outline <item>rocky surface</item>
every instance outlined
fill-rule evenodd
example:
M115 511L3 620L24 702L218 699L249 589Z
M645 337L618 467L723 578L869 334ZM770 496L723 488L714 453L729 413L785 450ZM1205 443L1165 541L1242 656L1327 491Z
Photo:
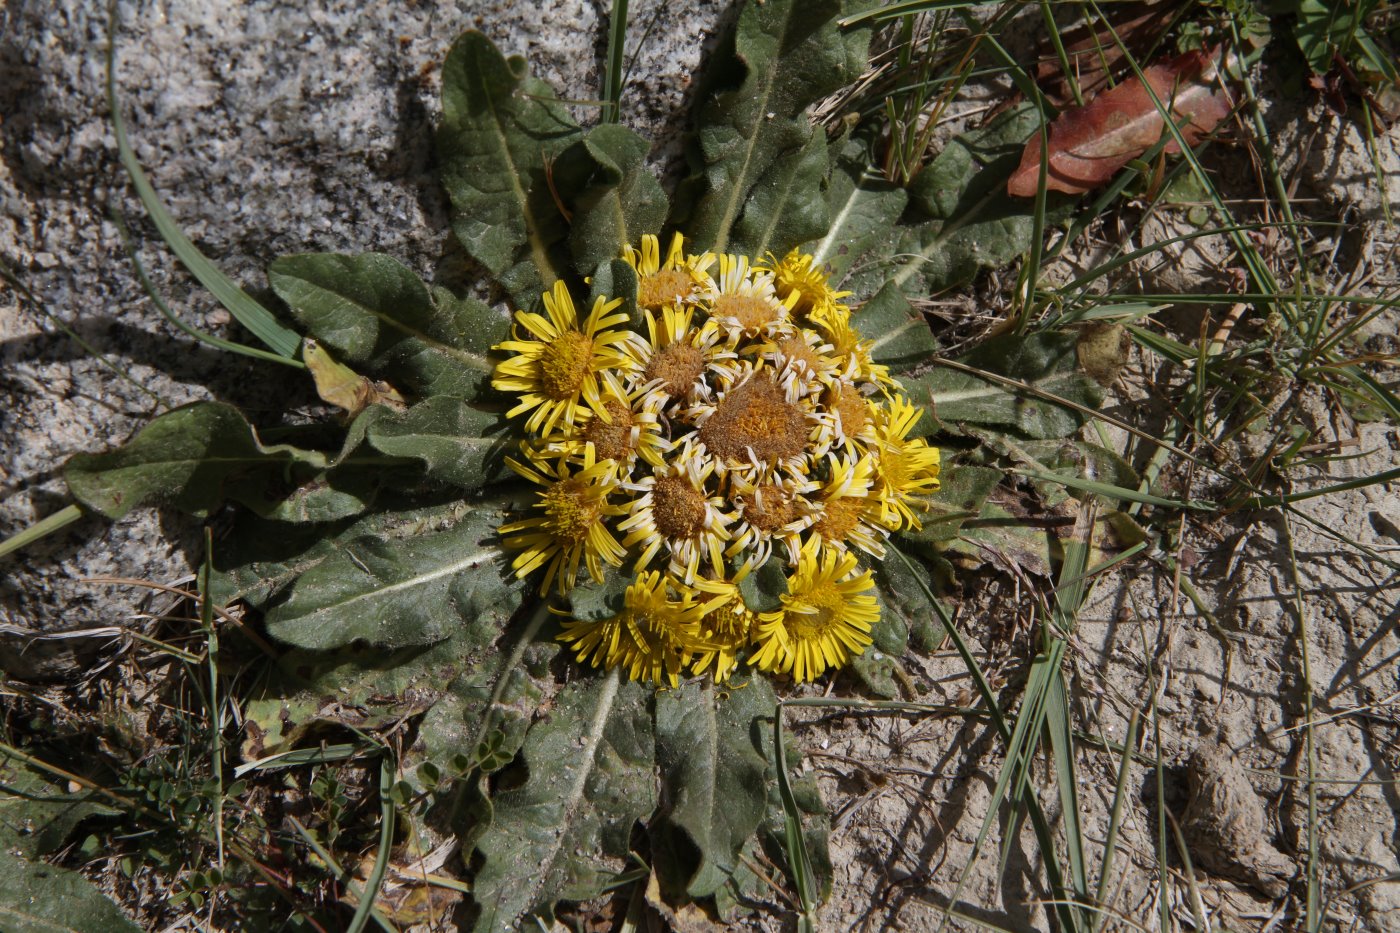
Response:
M373 5L336 0L307 3L211 1L121 5L116 82L135 150L170 211L195 243L236 281L255 294L267 286L263 270L276 255L304 251L383 251L439 281L462 261L447 249L447 206L436 176L431 133L438 114L439 66L457 33L480 28L508 53L518 53L566 99L596 99L606 44L607 3L567 0L547 4L419 2ZM164 321L140 287L108 209L125 215L157 287L186 322L230 339L252 341L164 250L117 162L105 99L106 3L101 0L46 0L9 5L0 18L0 254L38 301L0 286L0 536L9 536L68 503L58 471L68 455L117 445L160 410L198 398L218 398L242 406L256 424L266 425L316 401L307 383L292 372L199 345ZM15 628L49 630L120 623L134 612L141 589L82 582L88 577L119 576L167 583L184 577L199 549L196 526L175 515L147 509L115 524L87 519L8 560L0 579L0 622ZM656 142L653 161L660 172L676 161L693 75L726 4L715 0L681 5L649 0L632 4L631 50L639 45L622 119ZM576 118L591 123L597 108L579 103ZM64 330L70 327L100 358Z

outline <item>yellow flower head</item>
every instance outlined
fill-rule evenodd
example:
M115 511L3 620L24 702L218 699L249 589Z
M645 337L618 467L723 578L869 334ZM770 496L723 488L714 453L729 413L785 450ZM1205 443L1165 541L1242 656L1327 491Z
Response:
M881 504L883 522L893 531L904 527L921 528L914 511L927 509L927 497L941 488L939 450L920 438L911 439L906 436L923 414L905 398L895 396L881 413L876 432L875 452L879 462L873 491Z
M659 572L645 572L626 589L622 613L605 620L591 622L572 620L565 622L559 640L571 645L578 661L590 660L594 666L605 669L621 666L630 679L677 685L680 672L698 650L712 648L701 635L699 620L706 607L696 603L693 591L682 589L679 601L668 598L668 579Z
M732 521L724 500L706 492L706 482L713 473L713 464L693 459L676 458L674 462L656 468L651 475L628 485L640 494L626 507L630 516L619 524L620 531L629 533L622 543L626 549L638 544L642 550L636 564L638 570L648 565L664 545L669 551L669 571L675 578L688 584L694 582L702 560L708 557L710 568L722 573L722 544L731 537L727 527Z
M507 548L523 550L511 564L517 575L523 578L541 567L547 568L540 592L544 595L556 579L561 596L575 583L580 560L585 564L593 581L603 581L602 562L619 567L626 552L607 528L603 518L622 514L622 508L608 504L609 495L616 490L615 463L610 460L597 462L592 446L587 445L581 469L574 473L565 461L522 463L507 457L507 463L518 473L543 487L537 504L540 514L500 526L499 531Z
M709 310L712 319L720 325L733 341L760 336L771 336L789 330L790 306L778 297L775 291L772 274L754 269L747 257L726 254L720 257L720 276Z
M788 304L794 316L804 317L831 307L853 293L834 291L828 283L826 275L815 263L814 257L794 249L781 260L769 255L766 267L772 271L777 295Z
M726 682L738 665L740 652L748 645L757 617L744 603L735 584L722 581L699 581L696 588L711 597L705 604L705 611L699 622L700 634L703 645L697 649L691 664L692 674L700 675L712 668L714 680L718 683Z
M531 432L549 432L561 421L573 425L578 420L581 400L597 411L601 408L598 376L602 371L627 368L629 360L619 348L634 338L628 331L607 329L627 321L624 313L611 314L622 302L597 300L586 321L581 326L571 296L562 281L543 297L547 315L521 311L516 313L517 328L511 340L504 341L495 348L512 355L498 365L491 385L498 390L522 394L519 403L507 413L510 418L530 411L525 428ZM521 328L535 339L520 335Z
M874 586L871 571L858 572L857 561L853 555L828 552L820 557L805 554L794 575L788 579L788 593L781 597L782 609L760 615L754 640L758 648L750 661L761 670L790 674L798 683L815 679L827 669L842 667L852 655L859 655L872 643L871 628L879 617L879 607L871 591Z
M641 250L625 245L623 258L631 265L638 275L638 304L644 309L656 311L666 307L678 307L709 297L715 288L714 283L707 270L715 262L715 256L708 252L687 257L684 253L684 238L678 233L673 236L665 261L661 262L659 242L656 236L648 234L643 236Z
M649 235L623 255L638 275L641 326L629 331L617 303L599 299L582 323L563 284L544 295L544 314L519 312L492 385L518 397L509 414L525 419L516 470L542 488L528 512L500 529L519 576L543 570L542 592L567 592L582 566L600 583L610 567L628 566L634 575L621 613L600 622L566 621L563 636L579 660L601 667L623 667L631 677L674 686L684 670L725 682L745 663L808 681L863 650L879 613L870 572L858 572L857 559L882 559L890 533L915 527L939 485L939 451L912 433L921 415L878 359L882 339L866 340L852 324L852 313L812 256L796 252L760 263L741 255L686 254L686 241L676 235L664 255L658 239ZM788 592L779 611L756 616L738 590L767 568L785 568Z

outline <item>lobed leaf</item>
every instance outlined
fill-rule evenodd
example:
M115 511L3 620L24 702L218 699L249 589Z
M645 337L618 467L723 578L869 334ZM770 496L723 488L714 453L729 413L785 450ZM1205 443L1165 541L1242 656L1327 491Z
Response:
M620 683L616 670L607 675L569 684L560 692L551 711L528 731L520 755L523 783L499 792L492 798L493 822L476 844L481 861L473 882L473 895L480 909L474 930L522 929L526 915L550 917L557 900L583 900L599 895L615 873L602 859L625 859L634 823L650 814L656 805L654 741L648 688L636 683Z
M664 867L692 900L715 894L739 867L741 850L761 824L766 813L769 766L756 742L776 710L776 697L766 681L754 681L741 688L719 692L708 679L657 695L655 714L658 764L667 793L667 806L653 826L658 871Z
M483 34L470 30L456 40L443 66L443 121L437 140L444 185L453 208L452 229L468 254L497 279L521 307L531 307L565 272L567 265L563 249L569 226L556 203L546 175L552 160L582 133L547 84L531 77L523 57L504 57Z
M866 66L869 29L842 31L836 23L844 5L838 0L771 0L746 4L740 12L734 30L707 70L713 79L701 98L706 101L698 114L695 140L688 155L692 171L670 219L700 245L714 250L751 252L821 235L810 227L817 208L812 190L786 184L795 170L809 176L816 157L812 149L803 163L802 150L816 145L805 108L858 76ZM765 228L775 217L791 217L792 235ZM780 159L790 168L774 170Z
M430 291L410 269L388 255L369 253L354 256L334 254L305 254L283 257L273 262L268 273L272 287L288 305L297 321L344 362L385 378L397 388L419 396L448 395L474 399L486 392L495 363L487 356L492 345L507 337L509 320L476 300L455 298L443 290Z
M1026 143L1020 164L1006 184L1009 195L1034 198L1038 189L1043 154L1048 154L1045 185L1047 189L1078 195L1105 184L1125 165L1159 142L1167 127L1153 95L1171 112L1188 144L1194 146L1229 114L1231 106L1228 96L1216 86L1212 59L1198 50L1146 67L1141 78L1135 75L1096 96L1084 106L1065 109L1050 125L1048 140L1043 152L1041 138L1037 133ZM1165 153L1181 151L1174 138L1165 145Z
M869 172L869 155L865 147L849 140L843 147L829 178L826 194L829 224L821 238L804 244L802 248L814 256L814 264L826 269L833 287L842 286L853 265L887 236L903 212L908 200L905 190L886 181L883 176Z
M990 339L959 360L972 369L1013 380L1035 389L1035 394L970 372L939 365L918 377L902 377L903 388L915 403L927 405L927 415L915 429L927 433L939 425L949 426L963 423L1012 430L1032 439L1051 439L1069 436L1083 425L1086 415L1053 399L1061 399L1095 410L1103 399L1102 388L1076 369L1076 337L1072 334L1049 332L1027 336L1008 335Z
M508 434L505 420L499 411L487 410L452 396L436 396L423 401L401 414L384 408L365 427L365 437L371 447L389 456L415 459L422 462L429 478L472 491L514 475L504 465L503 454L513 439Z
M202 518L220 506L226 497L234 498L252 508L267 512L284 496L325 466L325 455L284 445L263 446L254 430L234 407L218 402L196 402L157 417L122 447L104 453L74 455L62 470L70 491L83 506L114 520L145 504L167 503Z
M509 569L495 532L504 512L486 503L479 503L453 527L397 538L372 534L355 537L325 556L296 578L286 598L268 607L266 619L269 633L283 642L303 648L334 649L359 641L388 649L429 644L448 638L463 626L485 616L502 625L519 599L523 585Z
M601 124L561 152L554 169L555 187L571 206L572 216L568 241L575 268L584 273L623 254L623 246L639 244L644 234L657 234L665 217L668 203L666 194L644 163L650 147L642 137L618 124Z

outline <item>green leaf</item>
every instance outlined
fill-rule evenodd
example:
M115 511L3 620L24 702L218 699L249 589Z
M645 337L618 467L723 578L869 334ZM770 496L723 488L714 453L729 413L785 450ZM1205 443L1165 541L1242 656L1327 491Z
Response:
M934 573L915 557L908 558L911 564L926 574L922 586L903 560L891 554L885 560L873 563L873 574L882 611L882 618L897 619L907 633L923 651L931 650L943 641L944 629L937 611L929 599L924 587L937 592L941 585L934 579ZM901 655L905 646L885 643L880 645L882 652L895 656ZM894 543L888 543L886 548L895 548Z
M418 731L424 743L424 758L446 769L458 755L465 755L473 768L483 775L496 772L508 765L521 747L530 724L555 685L550 663L561 650L558 643L533 641L539 630L528 626L513 639L513 649L495 651L450 683L446 695L426 714Z
M572 217L568 243L578 272L590 273L596 265L621 257L625 245L639 246L643 234L656 234L665 218L668 202L665 192L644 164L650 145L633 131L616 124L601 124L561 153L554 168L555 187L571 205Z
M991 447L1015 462L1044 474L1058 474L1103 482L1113 486L1136 490L1141 481L1135 470L1122 457L1102 446L1071 438L1041 441L1023 441L1009 436L989 433L982 439ZM1050 506L1055 506L1071 497L1062 484L1038 481L1033 482L1043 501Z
M1055 439L1073 434L1087 420L1084 414L1050 399L968 372L937 365L922 376L902 378L905 390L916 404L927 405L927 415L916 428L926 434L937 426L964 423L1015 431L1031 439ZM1043 393L1096 410L1103 398L1100 386L1076 369L1075 335L1066 333L1044 333L1027 336L1008 335L988 340L958 361L973 369L1021 382Z
M841 286L853 265L893 229L908 201L906 190L888 182L881 175L869 171L867 149L854 141L847 141L830 177L826 194L830 223L821 238L805 244L803 250L814 255L814 264L826 267L832 286Z
M920 529L905 529L899 533L902 538L924 549L932 543L947 541L956 537L963 522L978 516L987 497L1004 475L1002 470L987 467L964 464L954 461L943 463L941 471L941 488L929 498L929 510L919 514Z
M825 129L813 126L806 142L799 148L780 155L758 180L733 232L733 242L746 253L756 257L770 252L781 258L800 243L825 233L831 224L823 188L828 166Z
M424 529L418 534L388 539L374 533L351 539L298 576L286 599L268 607L267 631L280 640L302 648L327 649L342 647L358 640L386 649L431 644L484 617L502 625L519 600L523 585L510 570L495 532L505 513L497 506L480 502L456 525L443 531Z
M649 699L653 691L640 684L620 682L616 669L607 675L569 684L559 693L552 710L529 730L519 756L524 782L497 793L493 799L494 820L476 846L482 863L473 880L473 894L481 911L474 930L523 929L522 918L532 913L548 919L557 900L586 900L600 893L626 858L634 823L650 814L656 805L653 732Z
M380 510L357 519L330 523L288 525L245 512L236 514L230 533L220 541L214 552L215 571L211 583L214 600L224 605L240 599L260 609L302 575L330 557L343 552L350 543L362 538L404 539L455 526L475 507L461 501L413 508L398 497L387 496Z
M315 741L317 730L335 726L366 732L432 707L443 694L443 689L501 632L495 616L468 618L449 638L431 646L413 646L391 651L356 644L331 652L295 649L279 657L268 677L249 695L243 715L248 727L242 756L252 761Z
M420 396L447 395L474 398L483 392L495 367L487 352L509 332L509 320L478 301L454 298L441 289L431 293L411 270L390 256L370 253L354 256L334 254L303 254L279 258L270 266L269 277L273 289L287 303L298 322L345 363L363 367L397 387Z
M114 520L143 505L165 502L201 518L211 513L229 494L251 507L267 509L326 464L324 455L284 445L263 446L253 429L236 409L221 402L197 402L159 416L122 447L105 453L74 455L64 467L64 477L71 491L82 505Z
M892 374L901 375L921 366L937 355L940 348L922 314L914 309L900 290L892 283L888 283L873 297L853 313L852 323L864 337L870 340L872 356L875 362L889 366Z
M529 76L524 57L504 57L483 34L470 30L456 40L443 66L443 123L437 140L442 179L453 208L453 230L464 249L509 291L519 306L530 308L565 271L561 248L569 230L546 181L546 165L582 133L547 84Z
M8 851L0 851L0 927L10 933L140 933L140 928L125 917L117 906L79 873L40 862L32 862L16 857Z
M657 695L656 708L657 759L669 804L653 828L658 844L652 848L657 858L672 859L671 872L690 899L713 895L740 866L739 852L761 824L766 812L770 769L756 742L776 710L776 698L766 680L719 692L709 679Z
M882 606L881 616L873 626L871 632L873 643L860 654L851 656L849 671L863 686L865 690L881 698L887 699L899 696L899 688L894 672L908 645L909 631L906 621L895 614L885 610L884 601L878 588L876 594Z
M366 426L366 439L373 448L389 456L421 460L429 477L471 491L513 475L505 466L503 453L514 439L507 434L507 425L500 412L481 409L455 396L439 396L427 399L401 414L386 409Z
M618 311L628 315L628 327L641 333L646 324L636 301L639 283L635 269L623 259L614 259L608 262L600 264L593 273L588 308L592 307L600 297L607 300L622 299Z
M769 612L775 611L781 607L781 596L788 593L786 565L783 559L775 556L762 567L746 576L740 584L740 594L747 608L754 613Z
M0 832L0 850L27 859L54 853L64 846L79 824L90 817L115 815L118 811L98 802L92 792L70 794L24 763L0 753Z
M812 142L812 130L804 111L810 104L856 78L866 67L869 30L842 31L835 23L843 8L837 0L769 0L749 3L741 9L734 31L707 69L712 81L702 91L695 143L688 154L692 172L671 219L700 246L718 251L749 250L766 238L778 243L783 238L762 233L769 219L761 210L786 209L770 190L758 190L780 180L770 173L781 158L795 170L802 165L801 151ZM803 219L793 230L809 229L811 208L802 207L793 215ZM800 192L804 199L813 192Z
M955 137L911 183L906 224L878 242L873 255L866 257L867 270L852 278L845 287L868 293L891 280L910 296L928 296L970 280L982 269L1000 267L1029 250L1034 229L1033 203L1006 195L1006 181L1018 165L1025 140L1038 128L1040 117L1034 106L1027 104L1002 114L985 127ZM1073 207L1067 198L1054 198L1047 213L1047 223L1058 223Z
M574 587L568 595L571 618L581 621L592 622L605 620L620 614L624 608L625 591L633 581L628 575L621 573L607 573L602 583L589 580Z

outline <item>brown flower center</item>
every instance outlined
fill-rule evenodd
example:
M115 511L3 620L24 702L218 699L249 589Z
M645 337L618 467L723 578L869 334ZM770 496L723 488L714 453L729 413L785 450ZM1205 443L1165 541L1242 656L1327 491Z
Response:
M843 541L857 526L866 506L866 498L846 496L825 501L822 517L813 525L813 530L825 540L836 541Z
M838 414L842 430L846 437L853 437L857 435L864 429L868 422L868 408L864 399L856 393L847 392L842 394L830 408Z
M590 369L593 351L593 340L579 331L565 331L551 341L545 348L540 357L540 381L543 394L553 401L564 401L575 397Z
M794 369L800 373L813 374L817 372L818 364L818 356L810 345L799 336L789 336L779 341L777 345L780 352L786 359L795 364Z
M755 488L753 494L737 497L742 506L744 518L752 526L765 533L776 533L792 520L794 511L792 498L782 487L772 484L763 484Z
M632 451L632 412L627 406L613 399L608 399L604 406L611 420L611 424L596 416L589 420L583 432L585 441L593 443L598 459L613 459L623 464Z
M645 369L644 376L646 381L661 379L663 389L673 398L679 398L698 383L704 370L704 359L700 350L688 343L675 342L655 352Z
M657 310L668 304L674 304L690 295L694 284L688 273L678 269L663 269L652 275L643 277L638 286L638 303L645 308Z
M734 462L747 461L749 449L760 462L770 464L799 455L805 448L809 433L806 421L801 411L786 401L781 390L768 374L763 374L730 391L700 429L699 434L707 449L724 459Z
M714 300L711 317L722 318L733 317L744 332L755 333L778 319L779 310L769 301L757 296L732 294L721 294Z
M706 511L704 496L682 477L670 476L657 479L653 491L653 515L658 532L665 538L678 539L694 537L703 530Z

